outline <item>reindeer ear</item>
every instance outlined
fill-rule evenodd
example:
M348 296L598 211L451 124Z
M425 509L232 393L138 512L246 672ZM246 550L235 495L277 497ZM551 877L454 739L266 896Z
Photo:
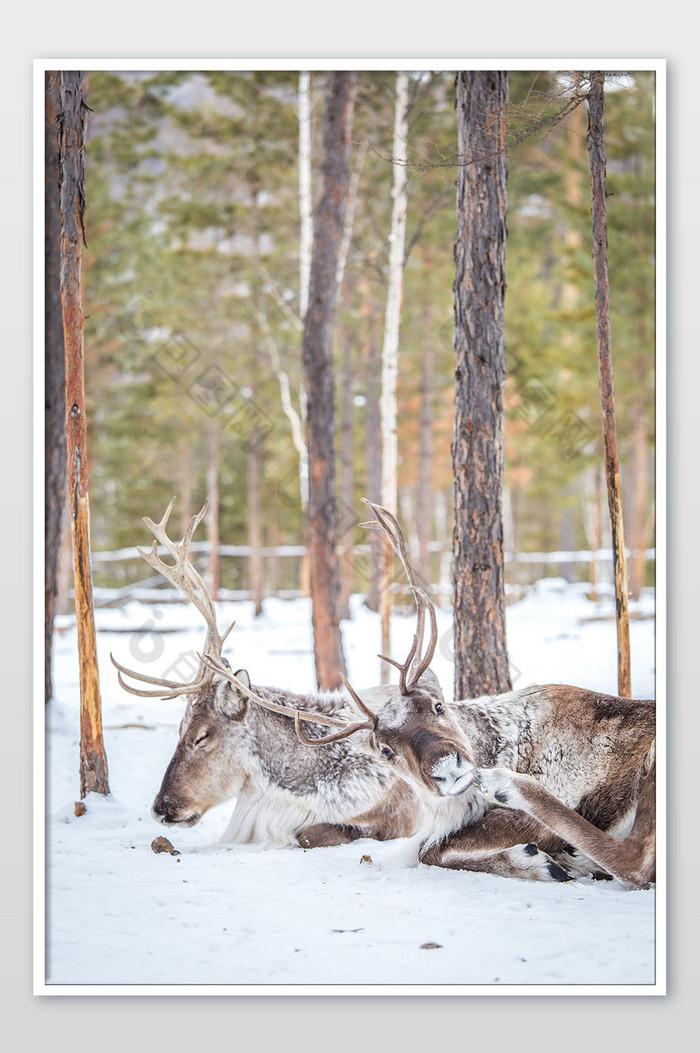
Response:
M224 681L217 692L219 705L224 715L234 720L242 720L248 710L249 700L242 691L238 690L234 684ZM250 689L251 683L248 672L244 669L239 669L234 675L244 686Z
M243 683L248 690L252 689L251 688L251 682L250 677L246 669L238 669L234 674L237 680Z
M444 701L444 698L440 684L436 675L431 669L427 669L421 676L419 681L418 686L432 695Z

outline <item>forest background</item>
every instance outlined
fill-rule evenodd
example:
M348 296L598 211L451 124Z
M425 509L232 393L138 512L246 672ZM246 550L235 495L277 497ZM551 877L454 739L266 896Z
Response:
M303 278L300 274L299 157L299 74L292 72L101 72L89 73L90 120L86 162L85 341L93 553L134 546L141 515L159 516L174 493L182 526L210 496L209 537L235 549L208 573L213 586L233 595L304 591L304 494L299 472L304 411L301 362ZM551 71L511 71L509 120L504 521L507 589L512 599L541 574L610 581L610 564L576 563L565 554L609 547L601 450L585 106L569 107L572 79ZM398 511L421 575L448 601L452 530L453 316L456 150L453 72L411 74L405 157L408 199L398 385ZM653 583L654 505L655 190L654 73L637 71L608 78L606 95L607 209L617 421L631 594ZM395 72L359 72L352 131L350 216L335 335L338 419L338 500L344 593L370 590L376 582L371 551L357 557L368 538L358 527L361 495L379 500L380 360L388 280ZM309 92L313 194L318 193L321 125L327 74L312 73ZM143 563L137 559L95 563L97 587L126 590L144 577ZM521 558L561 550L559 563L537 564Z

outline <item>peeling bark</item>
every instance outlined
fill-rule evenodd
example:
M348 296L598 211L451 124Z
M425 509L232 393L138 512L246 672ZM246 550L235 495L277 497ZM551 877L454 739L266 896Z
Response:
M60 158L61 264L60 283L65 345L66 429L69 498L70 504L80 676L80 793L83 798L88 792L109 793L107 766L102 737L101 705L93 607L90 552L88 467L84 385L84 319L81 288L82 254L84 239L84 155L86 106L83 95L85 81L82 72L64 71L60 73L61 135Z

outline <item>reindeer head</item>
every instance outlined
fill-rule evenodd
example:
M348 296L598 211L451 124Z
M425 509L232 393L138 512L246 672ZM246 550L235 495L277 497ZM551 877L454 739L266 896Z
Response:
M333 728L346 729L346 723L323 714L306 713L304 709L294 708L295 696L290 696L291 706L284 706L252 690L248 673L242 669L234 673L220 652L234 623L221 635L218 631L214 604L205 583L189 559L189 550L194 532L207 511L208 503L193 517L181 542L173 542L166 530L175 498L158 524L144 516L144 521L155 538L151 551L138 549L140 555L188 598L201 613L206 623L206 641L196 677L190 683L178 683L127 669L109 655L118 672L119 683L127 691L140 697L169 699L187 695L187 707L180 726L178 745L167 769L152 808L153 816L164 824L194 825L208 809L237 795L255 771L257 755L250 726L250 701L262 708ZM158 555L159 542L173 559L172 563L166 562ZM153 687L147 689L129 684L122 674Z
M177 823L194 825L205 811L236 794L244 777L239 765L232 763L243 728L249 700L226 680L216 675L201 659L197 674L191 682L181 683L153 677L126 668L109 655L117 670L119 683L126 690L141 697L171 699L184 694L187 698L187 707L181 723L179 742L152 807L153 816L165 824ZM174 497L159 524L144 516L145 522L155 539L150 552L137 548L141 556L187 597L202 615L206 624L205 651L221 659L222 646L235 622L221 636L218 631L213 600L203 580L189 559L189 550L194 532L206 513L209 502L192 518L181 542L174 542L167 534L167 525L174 503ZM133 686L125 681L122 674L159 689L146 689ZM158 554L159 542L173 559L172 563L164 561ZM236 675L245 683L250 681L244 669Z
M368 747L393 766L397 774L406 780L422 795L455 796L465 791L472 783L475 771L469 745L447 705L437 678L429 668L437 646L437 626L435 608L426 591L419 586L409 561L402 532L394 516L380 506L364 501L375 515L375 521L362 525L381 530L399 557L404 569L417 606L417 625L412 645L404 662L400 663L386 656L379 656L400 670L399 683L395 693L368 723L369 730ZM426 612L431 626L429 641L423 653L423 642ZM346 686L357 702L361 700L346 681Z
M152 806L152 816L165 825L195 825L207 810L237 795L245 783L247 775L246 766L242 761L247 752L245 748L247 737L246 718L249 705L247 697L223 678L213 676L209 688L189 698L179 731L179 741ZM235 675L241 682L249 684L248 673L240 669Z
M417 627L407 658L401 663L386 656L379 656L399 670L399 682L376 715L342 675L343 683L362 714L360 720L339 726L338 730L325 737L309 738L302 728L302 721L318 720L318 715L305 710L294 713L297 735L307 745L317 747L354 735L362 751L381 757L394 768L396 774L412 785L422 795L455 796L465 791L472 784L475 771L469 744L446 703L436 676L429 668L437 646L437 621L434 607L427 593L418 584L408 558L402 533L394 516L381 506L364 501L375 515L375 522L362 525L381 530L400 558L417 605ZM219 661L206 662L209 668L236 685L239 679ZM431 627L429 642L423 651L426 613ZM263 700L248 691L248 697L263 705ZM326 719L322 723L338 726L339 722Z

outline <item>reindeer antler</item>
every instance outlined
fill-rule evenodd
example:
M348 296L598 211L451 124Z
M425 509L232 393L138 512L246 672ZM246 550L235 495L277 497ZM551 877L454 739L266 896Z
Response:
M378 657L397 668L400 672L399 687L402 694L407 694L415 687L432 662L437 644L438 635L435 608L426 591L417 583L414 571L409 561L404 537L397 521L393 514L385 508L364 498L362 500L375 515L375 520L360 525L367 528L381 530L400 559L416 603L417 611L416 632L407 657L403 663L383 655ZM420 653L423 645L426 610L430 621L431 633L426 649L421 658Z
M208 510L209 502L205 502L199 513L192 517L181 542L174 542L167 534L166 528L175 500L173 496L160 522L156 523L147 517L143 517L144 522L155 537L150 552L137 547L137 551L150 565L186 596L204 618L207 628L205 650L220 657L223 644L234 625L235 620L221 636L218 631L215 608L211 595L204 581L189 559L189 550L194 532ZM153 677L128 669L119 664L110 653L110 659L119 672L118 677L120 685L130 693L144 697L173 698L186 693L194 693L207 685L213 678L213 672L201 661L197 675L193 681L184 684ZM167 693L138 689L126 683L122 677L122 673L140 681L165 688ZM165 562L158 554L159 542L174 560L172 564Z
M363 500L375 515L375 522L361 524L366 527L381 529L400 558L417 605L417 623L416 632L406 660L402 663L385 656L379 656L400 670L400 692L407 695L416 685L431 663L437 644L437 623L435 609L426 591L418 584L409 560L403 535L396 519L388 510L367 500ZM341 679L352 698L364 715L364 719L341 726L336 733L317 739L309 739L301 729L301 720L307 720L332 726L338 726L338 722L315 713L278 706L253 694L245 685L236 680L235 676L216 663L208 662L209 666L230 680L251 699L259 704L294 717L297 735L302 742L310 746L316 746L340 740L349 736L362 729L371 731L377 726L378 718L366 705L341 672ZM426 610L430 619L431 635L427 646L421 657L424 635Z
M341 673L341 677L351 696L365 714L366 720L347 723L314 711L284 706L265 698L252 690L229 669L224 666L220 659L205 654L200 657L203 664L210 670L227 680L249 699L262 708L290 717L294 717L297 734L301 741L308 745L322 745L345 738L363 728L372 729L376 724L377 718L360 698ZM312 739L308 738L301 729L301 720L339 729L336 733L322 738Z

